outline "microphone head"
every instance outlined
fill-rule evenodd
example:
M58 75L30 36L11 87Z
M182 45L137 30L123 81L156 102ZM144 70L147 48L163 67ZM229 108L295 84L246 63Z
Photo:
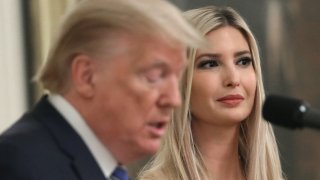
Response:
M307 110L307 106L305 105L303 101L286 97L275 95L271 95L267 96L263 106L263 116L266 120L278 125L287 127L292 128L302 128L303 126L302 121L304 114Z

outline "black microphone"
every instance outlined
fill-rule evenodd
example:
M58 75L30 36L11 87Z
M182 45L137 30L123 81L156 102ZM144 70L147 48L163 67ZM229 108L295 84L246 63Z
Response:
M311 108L303 101L297 99L276 95L267 96L263 106L263 117L268 121L277 125L283 126L289 128L295 129L296 128L310 127L311 128L320 129L320 111Z

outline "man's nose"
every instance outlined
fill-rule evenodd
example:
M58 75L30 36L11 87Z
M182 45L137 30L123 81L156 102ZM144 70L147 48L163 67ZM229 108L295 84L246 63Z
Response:
M173 107L176 107L180 106L182 102L181 97L180 91L179 88L179 78L177 77L170 77L170 78L166 84L165 85L163 89L162 96L160 101L161 105Z

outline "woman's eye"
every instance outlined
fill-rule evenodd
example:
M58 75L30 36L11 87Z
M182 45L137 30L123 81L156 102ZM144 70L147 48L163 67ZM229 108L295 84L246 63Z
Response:
M200 62L197 67L200 68L207 69L215 67L219 65L217 61L215 60L204 60Z
M248 66L252 64L252 58L248 57L243 57L239 59L236 64L242 66Z

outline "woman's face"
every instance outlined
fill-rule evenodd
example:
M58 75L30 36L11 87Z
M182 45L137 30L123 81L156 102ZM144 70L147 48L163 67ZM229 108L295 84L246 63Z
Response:
M238 124L248 117L253 107L256 88L256 77L253 62L248 43L245 38L239 30L230 26L225 26L209 32L206 36L210 44L208 48L198 50L196 55L191 98L191 110L194 120L211 124L225 126Z

